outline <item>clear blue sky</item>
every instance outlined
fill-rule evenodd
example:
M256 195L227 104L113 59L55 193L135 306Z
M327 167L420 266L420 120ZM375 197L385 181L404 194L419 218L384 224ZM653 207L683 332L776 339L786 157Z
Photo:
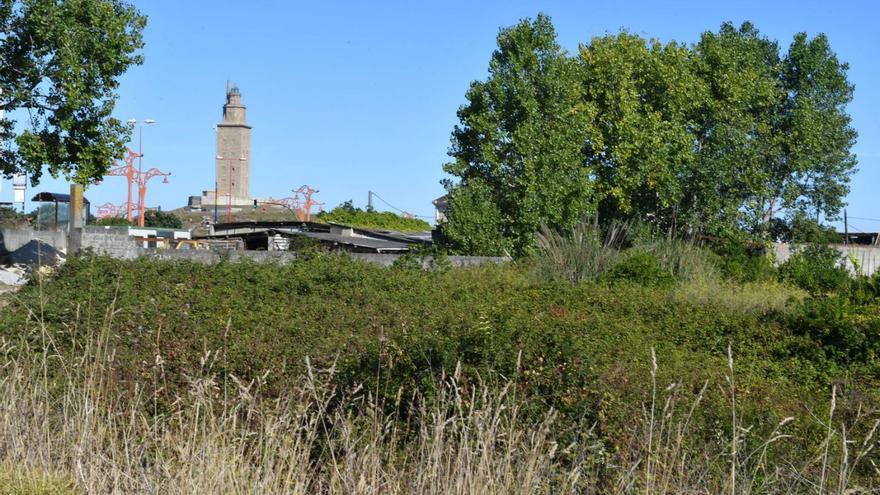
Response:
M880 182L880 41L877 29L880 10L873 2L748 1L700 2L613 1L530 2L524 1L367 2L213 1L141 0L134 4L150 18L145 34L145 65L133 68L123 78L116 114L119 118L153 118L159 123L144 130L145 164L173 172L170 184L151 181L147 204L168 209L184 205L187 197L214 186L215 125L220 119L227 78L239 84L253 129L251 195L285 197L291 189L307 183L321 190L317 197L331 207L350 198L362 207L371 189L393 204L416 214L432 214L431 200L444 193L439 183L456 111L471 80L485 78L498 29L542 11L551 15L563 46L573 53L580 42L622 28L647 37L693 43L704 30L716 30L722 21L753 21L759 29L786 47L795 32L826 33L839 57L850 64L849 78L856 86L855 101L848 107L860 136L855 149L861 162L849 196L850 216L880 218L876 187ZM124 178L111 177L86 192L93 205L126 200ZM46 178L39 190L67 191L67 184ZM859 230L880 230L880 223L853 219L851 223ZM8 181L0 196L5 201L12 199Z

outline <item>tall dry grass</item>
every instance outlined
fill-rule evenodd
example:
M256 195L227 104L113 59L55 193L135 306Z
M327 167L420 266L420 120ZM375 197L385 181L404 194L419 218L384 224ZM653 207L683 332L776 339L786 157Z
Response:
M704 384L696 395L687 384L658 382L656 357L648 366L654 387L621 444L611 445L586 424L578 442L560 446L556 413L550 409L538 420L524 417L515 384L460 386L457 372L438 378L438 396L433 400L399 396L395 405L376 403L367 389L339 390L333 386L333 369L308 368L297 384L278 398L261 395L261 379L246 382L231 376L224 378L214 372L225 356L206 350L199 368L187 376L189 391L163 412L155 406L156 398L138 387L123 394L113 382L112 316L105 325L74 358L57 352L53 336L40 327L42 346L36 349L20 342L3 342L0 351L0 466L15 466L18 475L73 481L75 489L56 493L243 494L538 494L561 493L662 494L683 493L789 493L844 494L877 492L880 470L870 464L877 447L877 421L868 410L842 421L835 416L836 390L827 413L814 416L827 437L809 456L777 454L790 439L786 430L793 418L783 419L768 437L758 439L740 418L732 354L726 383ZM693 425L708 387L721 387L729 402L729 435L714 439ZM164 359L156 354L154 380L161 385ZM394 412L402 403L413 405L412 414L403 419Z

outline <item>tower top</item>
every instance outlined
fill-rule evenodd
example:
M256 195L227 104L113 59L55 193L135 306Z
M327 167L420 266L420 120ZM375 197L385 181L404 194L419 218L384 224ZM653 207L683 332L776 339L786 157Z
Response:
M227 125L231 124L246 125L246 108L242 103L240 90L236 84L231 85L227 80L226 102L223 108L223 121L221 125L225 124Z

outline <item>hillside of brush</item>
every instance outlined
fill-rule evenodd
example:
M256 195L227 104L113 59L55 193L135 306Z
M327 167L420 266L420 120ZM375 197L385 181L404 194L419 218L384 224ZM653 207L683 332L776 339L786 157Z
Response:
M751 484L769 483L770 470L792 471L786 490L803 480L846 473L844 486L868 483L876 473L870 463L878 462L871 425L879 418L878 307L872 278L836 286L802 284L798 266L756 268L741 259L704 255L702 247L653 247L622 254L602 267L572 269L563 252L504 265L423 271L404 263L388 269L318 252L285 266L237 262L206 266L192 262L124 261L92 256L69 259L53 276L32 281L0 309L0 333L8 356L29 348L36 355L57 357L41 366L49 396L72 380L61 372L94 352L95 342L101 342L101 391L151 419L174 417L205 383L194 378L209 372L212 384L259 384L261 398L286 401L316 369L326 371L328 400L321 410L357 411L366 401L375 406L374 413L419 439L427 404L443 404L434 414L463 414L476 405L480 390L509 390L518 411L517 426L540 424L553 411L552 439L561 446L581 446L554 458L567 470L589 463L592 483L606 483L635 465L651 461L658 441L668 446L678 430L678 447L703 465L694 486L719 489L729 477L730 455L755 472L739 474ZM842 465L839 449L848 435L872 446L858 461ZM654 482L652 472L633 468L635 487ZM830 448L838 460L821 462ZM690 253L671 260L675 248ZM53 373L69 380L54 383ZM662 455L686 455L677 449Z

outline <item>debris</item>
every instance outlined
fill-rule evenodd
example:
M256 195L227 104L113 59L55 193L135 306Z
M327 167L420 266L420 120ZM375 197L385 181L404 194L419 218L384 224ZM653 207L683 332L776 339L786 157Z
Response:
M11 265L21 264L22 265L40 266L47 265L56 265L63 260L61 253L50 245L38 240L31 240L18 249L7 254L3 259L4 264Z
M21 265L12 265L14 266L0 267L0 285L7 285L16 286L25 284L28 278L28 271L26 267Z

